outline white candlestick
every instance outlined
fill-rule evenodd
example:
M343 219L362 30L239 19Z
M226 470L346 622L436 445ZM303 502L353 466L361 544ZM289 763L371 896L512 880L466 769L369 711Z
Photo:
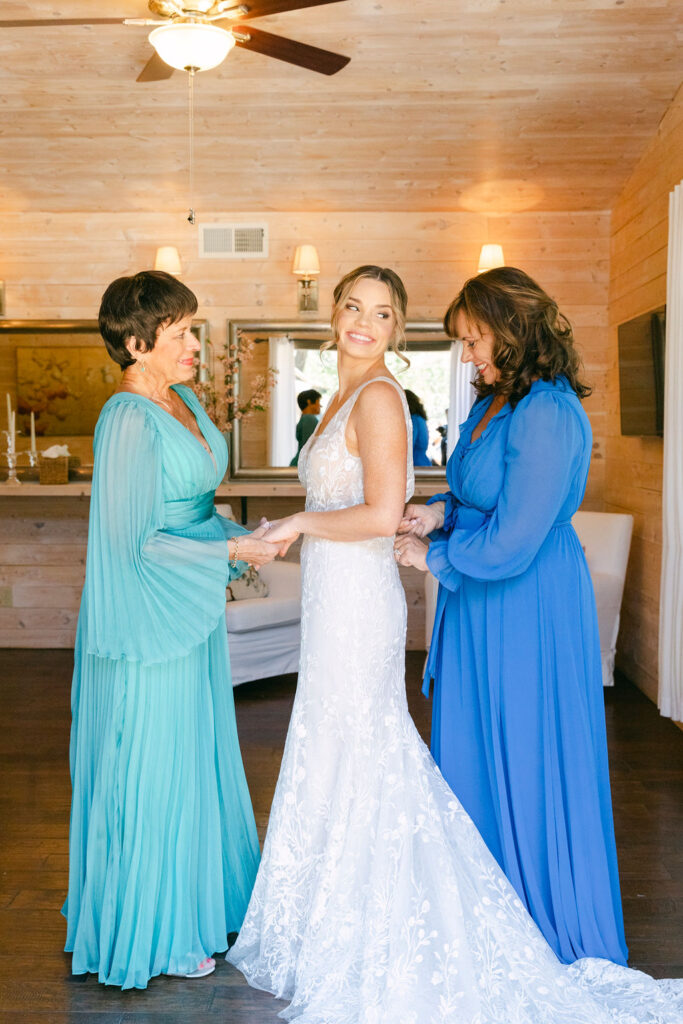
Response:
M35 423L35 415L33 411L31 411L30 420L30 428L31 446L30 450L34 455L36 452L36 446Z

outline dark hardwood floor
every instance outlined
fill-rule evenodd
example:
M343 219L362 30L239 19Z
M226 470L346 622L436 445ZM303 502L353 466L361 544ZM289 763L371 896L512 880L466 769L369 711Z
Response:
M69 694L72 657L69 651L0 651L0 826L0 1023L163 1024L223 1021L227 1024L275 1024L282 1003L247 987L241 975L220 958L214 976L194 982L163 978L153 980L146 992L124 992L99 985L94 977L71 978L69 957L62 952L65 925L59 911L65 895L67 875ZM624 680L606 695L614 804L627 933L632 964L656 975L683 977L683 734L670 722L659 717L654 705ZM236 692L237 717L245 764L261 838L265 831L294 692L294 676L240 687ZM430 705L418 693L423 654L408 653L408 690L412 713L423 736L428 738Z

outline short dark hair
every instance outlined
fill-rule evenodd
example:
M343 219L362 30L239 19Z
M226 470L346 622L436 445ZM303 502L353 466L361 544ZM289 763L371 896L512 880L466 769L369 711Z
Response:
M102 298L99 313L99 329L110 357L124 369L135 362L128 349L126 343L132 335L136 340L136 348L140 351L151 351L154 347L159 327L177 322L186 316L195 314L199 305L193 292L173 276L163 271L150 270L116 279L107 288Z
M575 348L572 328L567 318L559 311L557 303L525 272L514 267L502 266L468 279L447 310L444 320L445 331L451 339L457 336L456 316L462 312L470 323L488 328L493 335L493 363L499 372L499 379L489 386L478 376L473 385L479 397L495 394L505 396L513 408L529 391L534 380L554 381L557 376L564 375L580 399L591 394L591 388L583 379L583 370L579 354Z
M297 401L299 408L303 411L307 405L312 403L321 398L321 393L314 389L308 389L299 393L297 397Z

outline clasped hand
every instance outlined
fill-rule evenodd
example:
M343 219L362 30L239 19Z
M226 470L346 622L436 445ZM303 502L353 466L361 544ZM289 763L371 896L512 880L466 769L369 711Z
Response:
M436 502L431 505L408 504L398 529L394 545L395 556L398 563L405 566L413 566L422 571L427 571L426 558L429 546L420 539L442 526L444 522L445 506L444 502Z
M238 544L238 556L240 560L246 562L258 570L264 565L272 561L279 552L278 546L264 539L270 525L266 519L262 518L258 527L250 533L239 535L235 538Z
M277 554L283 557L287 552L293 543L298 539L300 532L297 526L297 514L272 521L268 524L268 528L264 535L267 542L276 548Z
M442 527L444 523L445 509L445 502L441 501L428 505L408 504L405 509L403 517L397 531L398 534L410 534L421 538Z
M294 525L295 516L291 516L271 522L266 519L262 518L257 528L250 533L238 536L239 558L258 569L270 562L277 556L283 557L297 538L300 532Z

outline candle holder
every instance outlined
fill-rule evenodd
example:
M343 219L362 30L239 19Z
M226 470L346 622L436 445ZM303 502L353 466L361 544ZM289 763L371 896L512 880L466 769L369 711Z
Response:
M21 452L17 452L11 441L11 434L7 431L3 431L6 441L7 446L4 454L8 469L8 478L1 484L13 486L21 485L22 481L18 478L17 471L20 456L26 456L28 460L28 464L30 468L36 468L39 464L38 451L31 449Z
M8 468L8 479L4 481L4 485L14 486L22 484L16 473L17 467L18 456L14 447L11 442L11 437L9 431L3 431L6 439L7 447L5 453L5 457Z

